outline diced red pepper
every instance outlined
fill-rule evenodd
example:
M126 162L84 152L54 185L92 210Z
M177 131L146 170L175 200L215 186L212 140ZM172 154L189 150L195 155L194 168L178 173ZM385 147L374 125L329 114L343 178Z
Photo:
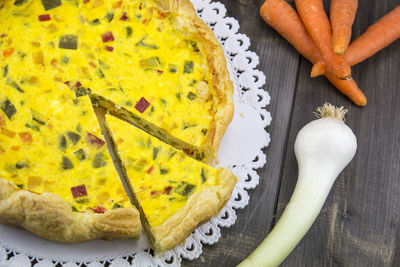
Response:
M33 140L32 135L28 132L21 132L20 131L19 136L23 142L27 143L31 143Z
M83 85L79 82L81 81L77 81L75 85L73 86L76 88L78 88L82 86Z
M122 16L120 18L121 21L125 21L129 19L126 12L123 12Z
M184 153L190 156L193 156L194 155L194 151L192 151L189 149L183 149Z
M92 208L89 208L96 213L104 213L108 210L107 209L101 206L96 206Z
M161 70L156 70L157 74L160 75L164 72Z
M154 166L151 166L146 172L147 174L151 174L154 168Z
M4 114L0 114L0 127L4 127L6 124L6 122Z
M122 6L122 1L120 1L112 3L112 7L114 8L118 8Z
M13 47L9 48L8 48L4 50L3 51L3 55L4 57L8 57L12 55L15 50L15 48Z
M164 188L164 192L162 193L169 195L171 194L172 188L171 186L168 186Z
M82 197L87 196L87 192L85 184L83 184L75 187L71 187L71 191L74 198Z
M89 61L89 65L93 68L97 68L97 65L91 61L90 63Z
M42 14L44 15L39 15L39 17L38 15L39 21L50 21L51 20L51 16L48 14Z
M67 84L65 85L70 86L70 82L69 81L65 81L64 84Z
M83 3L86 4L90 2L90 0L83 0Z
M114 49L114 47L109 46L105 46L105 49L110 52L112 52Z
M105 42L110 42L115 40L114 36L113 36L112 32L107 32L103 34L102 35L102 41Z
M150 105L150 104L143 96L135 106L136 109L141 113L143 113Z
M92 134L88 132L87 133L86 138L86 142L94 146L96 149L100 149L105 143L105 141Z
M7 36L7 34L3 33L0 35L0 38L3 38Z

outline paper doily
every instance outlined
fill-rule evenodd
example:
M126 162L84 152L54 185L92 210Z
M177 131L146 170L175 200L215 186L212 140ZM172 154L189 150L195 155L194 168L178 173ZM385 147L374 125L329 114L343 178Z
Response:
M189 260L197 259L202 253L202 244L212 245L217 242L221 236L220 227L229 227L235 223L236 219L235 209L243 208L248 204L249 198L247 190L254 188L258 185L259 177L255 170L262 167L266 162L266 155L261 150L270 143L269 135L265 129L271 122L270 113L263 108L270 103L270 96L262 87L265 83L265 75L260 71L256 69L259 63L259 58L254 52L248 51L250 40L246 35L238 33L239 24L234 18L226 17L226 9L223 4L206 0L191 0L198 14L212 29L222 44L228 63L229 72L235 88L234 93L235 110L234 117L221 143L219 154L220 161L219 165L229 168L238 176L239 180L230 199L219 215L195 230L186 240L185 244L164 253L161 257L155 256L148 243L144 233L139 241L125 240L107 241L99 240L78 244L59 244L39 238L21 229L0 225L0 267L7 266L20 266L49 267L60 266L69 267L76 266L100 267L107 263L110 267L147 266L180 266L182 257Z

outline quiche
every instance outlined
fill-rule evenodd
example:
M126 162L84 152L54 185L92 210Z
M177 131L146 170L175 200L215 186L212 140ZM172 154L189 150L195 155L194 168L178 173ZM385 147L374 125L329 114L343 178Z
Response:
M141 131L135 127L114 117L106 115L107 128L124 174L133 193L135 206L139 209L144 227L154 248L158 251L163 251L171 249L183 242L186 237L200 224L207 221L219 212L228 200L235 185L237 179L229 169L216 169L189 157L182 152Z
M225 169L217 170L193 159L210 164L215 163L219 143L233 115L233 90L222 49L209 28L197 16L189 0L0 0L0 222L23 227L44 238L64 242L77 242L100 238L136 238L140 231L140 217L158 250L165 250L184 238L197 225L216 213L230 195L234 181L232 174ZM137 126L138 136L146 136L162 147L177 152L184 165L170 165L171 173L190 174L185 168L211 176L207 182L196 182L194 176L188 180L183 176L178 181L182 187L185 181L193 187L186 197L170 202L169 216L165 215L156 223L149 219L167 205L165 199L150 207L145 200L140 200L147 209L142 215L132 205L115 170L92 106L104 107L109 113ZM145 153L144 148L135 146L130 149ZM125 141L135 143L136 136L129 136ZM210 204L199 208L208 196ZM136 207L142 207L138 200L134 198ZM177 195L177 188L170 195ZM177 224L168 224L171 220Z

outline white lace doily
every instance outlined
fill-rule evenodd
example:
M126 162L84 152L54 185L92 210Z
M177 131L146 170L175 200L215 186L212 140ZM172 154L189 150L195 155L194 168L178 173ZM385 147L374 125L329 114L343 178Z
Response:
M246 35L238 33L239 25L235 18L225 17L226 9L223 4L206 0L192 0L199 16L211 27L223 46L228 63L228 66L235 90L234 95L235 109L234 118L227 131L221 143L219 154L220 166L228 167L238 176L239 180L230 199L219 215L195 230L187 239L185 243L165 253L160 257L154 256L144 233L140 240L123 240L107 241L99 240L78 244L59 244L39 238L21 229L0 225L0 267L7 266L20 266L49 267L60 266L69 267L76 266L100 267L107 263L110 267L121 266L180 266L182 257L191 261L202 254L202 244L212 245L217 242L221 236L220 227L229 227L234 224L236 217L235 209L243 208L248 204L249 198L247 190L256 187L259 181L259 177L255 170L262 167L266 162L266 157L262 150L270 141L269 135L265 129L271 122L271 115L263 108L270 103L270 96L265 90L261 89L265 82L265 75L255 68L259 65L259 58L254 52L248 51L250 40Z

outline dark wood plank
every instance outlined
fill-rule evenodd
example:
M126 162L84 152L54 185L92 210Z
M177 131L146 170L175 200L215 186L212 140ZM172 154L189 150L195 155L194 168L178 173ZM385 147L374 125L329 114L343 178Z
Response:
M260 177L260 183L256 189L250 191L250 203L245 209L237 211L237 220L235 225L227 229L222 229L222 237L217 244L211 246L203 245L203 253L200 259L190 262L185 260L182 266L235 266L256 248L269 231L273 218L278 189L281 166L281 161L284 152L287 132L291 114L292 102L294 97L299 61L299 55L292 47L275 32L265 24L259 16L259 9L263 2L262 0L221 0L227 9L227 14L237 19L240 24L240 32L246 34L250 39L252 43L250 50L255 51L260 57L260 68L267 76L265 88L271 94L271 105L267 108L271 113L273 120L272 125L268 128L272 141L266 152L268 164L259 171Z
M319 217L307 235L286 260L282 266L397 266L399 262L400 185L399 175L400 165L400 119L398 115L400 111L400 41L397 42L370 59L353 68L353 76L368 97L368 105L364 108L355 107L346 98L342 96L323 78L313 79L309 78L310 64L304 60L301 61L299 80L295 99L287 152L285 159L277 212L277 219L281 215L292 194L297 178L297 165L293 151L294 140L300 128L313 119L312 111L326 101L349 108L347 122L358 137L358 151L356 157L338 178ZM371 24L396 6L398 0L361 1L354 29L354 35L357 36Z

